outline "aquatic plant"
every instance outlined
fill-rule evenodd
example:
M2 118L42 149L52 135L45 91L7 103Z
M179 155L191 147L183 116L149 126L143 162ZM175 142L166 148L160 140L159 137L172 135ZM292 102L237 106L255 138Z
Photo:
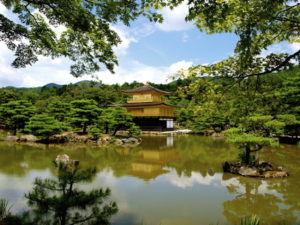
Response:
M252 215L248 217L246 217L243 219L242 220L240 224L241 225L258 225L260 224L260 220L259 217L256 216L256 215Z
M8 215L10 214L10 208L7 200L5 199L0 199L0 222Z

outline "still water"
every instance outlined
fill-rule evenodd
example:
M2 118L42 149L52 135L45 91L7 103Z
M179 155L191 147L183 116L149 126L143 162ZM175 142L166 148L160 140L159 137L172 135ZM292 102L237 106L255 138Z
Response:
M36 177L46 178L55 176L55 170L50 162L59 154L67 154L73 159L79 160L82 168L95 167L98 172L96 177L92 182L81 186L87 190L103 187L109 187L112 191L112 199L118 203L119 213L112 218L113 225L129 225L133 224L154 225L197 225L220 224L236 224L245 216L254 214L260 217L264 224L295 224L300 222L300 147L289 145L285 145L280 148L274 148L264 149L260 156L261 160L266 160L289 169L291 176L283 179L271 179L267 180L241 177L223 173L221 166L222 160L235 160L238 150L235 146L228 144L222 139L198 136L177 136L175 137L144 137L141 145L137 147L121 147L99 148L94 146L78 145L56 145L22 144L12 144L0 142L0 198L5 198L9 200L12 206L12 211L16 213L26 209L26 201L23 195L32 189L32 183Z

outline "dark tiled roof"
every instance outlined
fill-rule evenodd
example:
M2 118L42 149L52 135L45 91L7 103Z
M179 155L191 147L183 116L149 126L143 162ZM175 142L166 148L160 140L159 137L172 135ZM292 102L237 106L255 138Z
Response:
M144 102L142 103L128 103L122 104L110 105L110 107L134 107L145 106L149 106L164 105L174 107L181 108L180 106L172 105L164 103L152 102Z
M129 93L142 92L155 91L161 93L165 95L169 95L172 93L168 92L165 91L161 90L160 90L149 85L144 85L146 86L143 86L136 88L128 90L122 91L125 93Z

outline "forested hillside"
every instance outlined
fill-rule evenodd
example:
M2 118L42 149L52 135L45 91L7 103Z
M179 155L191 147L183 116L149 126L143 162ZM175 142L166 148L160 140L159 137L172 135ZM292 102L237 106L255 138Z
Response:
M238 126L244 123L249 123L249 118L255 117L255 120L261 120L260 116L268 116L269 120L275 119L279 116L285 115L285 132L293 134L300 118L300 67L295 68L278 73L274 73L262 76L252 77L242 80L237 80L233 78L219 78L201 77L191 74L185 78L179 78L167 84L160 84L148 83L153 86L166 91L174 93L165 100L169 103L183 106L177 113L179 117L178 121L181 127L189 128L198 133L210 131L219 132L230 126ZM50 121L52 125L57 121L63 123L62 127L66 129L81 129L86 132L88 126L94 126L102 115L102 124L111 123L113 112L107 107L111 104L126 102L127 96L121 91L144 85L138 82L109 85L104 84L100 82L87 81L74 84L70 84L61 86L53 84L35 88L17 88L9 87L0 89L0 111L1 127L16 132L26 132L26 128L34 123L30 119L35 115L42 115L43 119L34 117L35 120ZM109 129L102 126L98 132ZM84 110L86 114L77 111ZM126 114L125 110L120 113ZM125 116L129 118L130 114Z

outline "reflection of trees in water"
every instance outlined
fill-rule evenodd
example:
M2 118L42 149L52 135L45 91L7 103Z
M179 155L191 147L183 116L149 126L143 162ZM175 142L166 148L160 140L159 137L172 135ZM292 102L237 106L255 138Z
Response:
M151 174L151 179L160 175L152 175L154 168L144 166L140 167L141 163L154 164L163 169L166 167L174 168L178 175L191 177L193 171L200 173L203 177L207 176L207 172L211 168L216 172L222 172L221 163L225 160L235 160L238 150L231 145L225 143L223 139L214 139L210 137L192 136L179 136L174 138L174 146L167 146L166 137L150 137L144 140L141 146L133 148L118 147L100 148L95 146L81 145L48 145L50 146L31 144L14 144L10 145L0 142L0 173L6 174L10 176L15 176L24 177L30 170L43 170L50 169L54 176L55 170L49 166L49 161L55 158L59 154L67 154L73 159L79 160L82 168L94 167L100 172L106 168L110 168L117 177L125 176L133 172L133 168L139 171L139 174L134 174L134 176L144 179ZM266 159L271 162L289 169L291 176L285 179L278 180L274 179L264 181L253 179L249 179L242 177L235 177L236 184L226 177L231 177L233 176L225 174L223 182L228 191L236 196L231 200L223 203L224 214L230 222L240 222L240 218L244 217L245 215L256 214L261 217L263 221L272 221L276 225L278 221L289 223L295 223L297 219L293 213L300 212L300 178L299 180L300 169L299 165L300 157L299 151L293 147L285 146L285 149L265 149L260 156L261 160Z
M111 168L115 176L119 177L126 175L131 172L133 163L140 163L142 155L143 157L143 162L150 163L158 163L153 161L153 157L159 157L159 166L162 168L166 166L175 168L178 174L184 174L189 176L193 170L199 172L204 176L210 167L217 171L221 171L221 162L225 159L230 159L235 158L235 149L221 140L198 136L186 136L174 137L174 146L168 146L167 137L150 137L144 138L141 146L133 148L128 148L120 147L98 148L94 146L75 144L77 145L49 145L49 146L33 144L15 144L9 145L6 143L0 143L0 164L1 162L0 172L10 175L22 177L26 175L30 170L42 170L50 168L48 162L54 158L59 154L67 154L72 158L80 161L83 168L91 167L96 167L99 172L106 168Z
M251 215L257 215L261 220L263 224L295 224L297 219L297 218L294 214L294 209L290 205L282 206L286 203L279 194L271 190L270 183L274 184L279 186L285 183L283 180L268 180L266 181L254 178L238 177L233 178L231 175L224 174L223 179L223 183L226 187L230 193L235 195L234 199L223 202L224 211L223 212L224 215L230 223L237 224L240 222L243 217Z
M117 213L118 209L116 203L109 200L110 193L110 189L105 189L99 188L88 191L80 190L78 184L84 182L91 182L96 174L96 169L89 169L81 170L76 166L69 163L67 164L58 162L56 165L56 177L52 179L46 179L36 178L34 184L32 191L25 195L28 201L28 205L29 209L20 215L11 215L10 213L6 213L0 220L0 224L5 225L73 225L82 224L96 225L98 224L109 225L111 216Z
M272 149L268 149L268 151L264 151L264 157L273 162L277 165L280 165L289 170L290 175L287 179L280 180L277 182L270 182L269 189L273 190L282 195L282 203L286 205L295 212L298 212L298 216L300 213L300 191L299 189L300 185L300 181L299 177L300 173L300 169L299 165L300 157L299 150L300 152L300 147L295 146L291 145L286 145L279 151ZM300 222L300 216L297 221Z
M72 158L80 161L82 168L96 167L97 171L101 171L105 168L111 168L115 176L119 177L125 175L131 168L131 163L136 154L139 149L139 147L127 149L122 147L118 148L96 148L95 146L81 145L53 145L45 146L47 145L14 144L10 145L6 143L0 143L0 173L6 174L12 176L24 177L30 170L41 170L50 169L54 175L54 169L49 165L49 161L55 158L59 154L67 154Z
M175 142L176 154L180 155L180 160L173 161L167 164L171 167L175 168L179 176L183 175L190 176L192 172L200 172L202 176L206 176L209 169L212 169L217 172L223 171L221 165L224 160L232 160L236 158L236 154L237 150L234 146L225 143L224 139L213 138L209 137L197 136L180 136L176 138Z

